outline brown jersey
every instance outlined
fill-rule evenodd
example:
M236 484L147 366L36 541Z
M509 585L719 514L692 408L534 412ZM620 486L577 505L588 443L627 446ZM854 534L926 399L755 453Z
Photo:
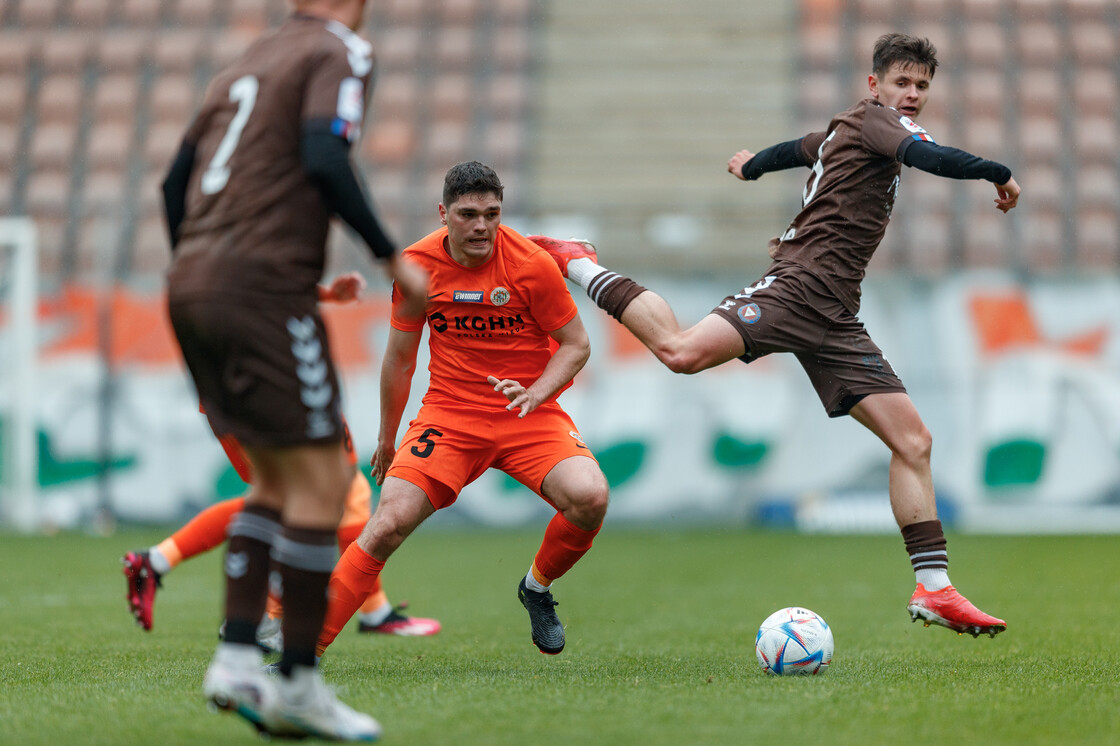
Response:
M803 207L783 235L771 240L768 253L777 261L800 265L821 279L850 312L857 313L860 301L860 287L866 267L884 235L897 192L901 170L900 147L906 140L933 140L928 134L908 117L871 99L866 99L837 115L831 122L827 132L813 133L802 139L803 155L813 168L803 192Z
M316 186L301 167L301 131L307 122L328 124L332 132L351 141L357 139L368 96L373 67L372 46L341 23L295 13L278 28L262 36L241 57L212 80L200 110L183 139L196 150L187 193L185 214L169 277L169 295L182 300L201 297L301 293L313 294L323 272L330 211Z

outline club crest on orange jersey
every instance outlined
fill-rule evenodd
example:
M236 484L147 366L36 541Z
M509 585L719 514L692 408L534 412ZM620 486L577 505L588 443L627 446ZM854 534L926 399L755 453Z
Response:
M492 290L489 297L492 305L497 306L502 306L509 302L510 298L510 292L506 288L499 286Z

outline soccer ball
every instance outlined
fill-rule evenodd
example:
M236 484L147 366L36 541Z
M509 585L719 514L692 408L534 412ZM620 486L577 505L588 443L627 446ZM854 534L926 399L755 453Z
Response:
M756 655L763 672L774 675L814 675L826 671L833 657L834 645L832 631L823 618L810 610L798 607L788 607L775 612L763 621L756 636L755 649Z

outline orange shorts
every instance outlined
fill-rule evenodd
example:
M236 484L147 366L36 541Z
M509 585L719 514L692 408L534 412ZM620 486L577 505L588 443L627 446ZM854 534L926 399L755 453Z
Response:
M557 403L551 401L522 418L503 408L490 411L443 404L423 406L403 438L387 475L406 480L423 489L436 509L448 507L455 501L460 491L491 467L501 470L541 496L542 481L557 463L572 456L594 458L571 419Z

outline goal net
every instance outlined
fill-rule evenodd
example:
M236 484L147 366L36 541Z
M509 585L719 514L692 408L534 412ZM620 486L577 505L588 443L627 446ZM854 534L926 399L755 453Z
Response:
M26 532L37 528L38 456L36 425L36 393L38 273L37 238L34 223L28 218L0 218L0 527Z

